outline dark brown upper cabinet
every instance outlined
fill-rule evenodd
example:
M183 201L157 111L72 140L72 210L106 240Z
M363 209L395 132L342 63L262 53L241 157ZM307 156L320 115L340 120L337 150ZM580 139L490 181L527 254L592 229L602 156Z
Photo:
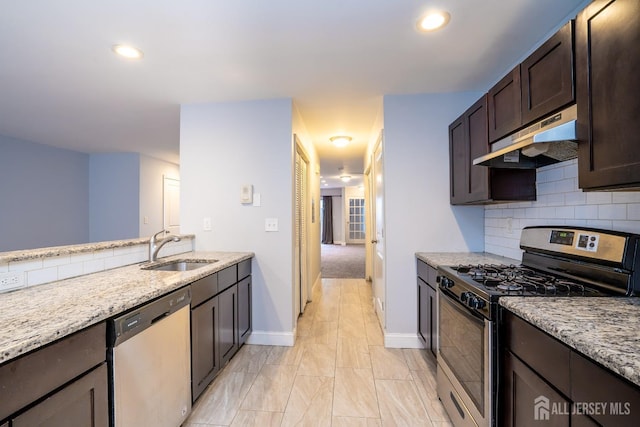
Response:
M451 205L488 203L500 201L509 201L536 200L535 180L537 176L534 169L490 169L484 166L473 165L473 159L488 153L489 149L487 126L487 96L483 96L449 126L450 152L450 201Z
M511 133L521 126L521 95L520 72L520 65L518 65L508 74L504 77L494 86L488 91L488 126L489 140L493 142Z
M578 124L577 131L579 142L578 157L579 187L588 190L615 189L640 189L640 2L636 0L597 0L587 6L578 16L576 24L576 53Z
M574 56L573 51L574 21L570 21L557 32L523 62L520 67L522 93L521 106L522 124L525 125L543 117L575 101L574 80Z
M489 141L494 142L574 102L575 98L574 81L574 52L573 48L574 30L574 22L570 21L493 87L488 91L488 121Z
M461 116L449 126L449 146L450 151L449 155L450 161L450 204L461 204L466 203L467 197L467 191L466 187L467 177L468 147L468 142L465 134L464 125L464 116Z

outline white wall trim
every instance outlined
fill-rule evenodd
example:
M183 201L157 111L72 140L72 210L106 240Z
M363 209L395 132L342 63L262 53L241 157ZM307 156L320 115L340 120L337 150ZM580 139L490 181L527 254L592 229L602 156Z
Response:
M295 332L280 332L258 331L252 331L251 335L247 338L247 344L258 345L265 345L288 346L294 346L295 342Z
M309 300L308 302L310 302L314 299L312 297L314 292L316 288L321 286L322 278L321 273L319 272L312 286L311 292L308 296Z
M385 348L415 348L420 349L424 348L422 343L416 334L388 333L384 333L384 344Z

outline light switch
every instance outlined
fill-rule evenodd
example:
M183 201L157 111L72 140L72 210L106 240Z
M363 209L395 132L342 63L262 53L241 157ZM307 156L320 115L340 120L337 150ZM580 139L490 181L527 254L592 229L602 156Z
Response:
M210 217L207 217L203 218L203 230L206 231L211 231L212 229L212 222Z
M253 186L250 184L246 184L241 186L241 203L244 204L250 204L252 203L253 193Z
M270 232L277 232L278 230L278 219L276 218L266 218L265 221L265 231Z
M254 207L258 207L261 206L261 194L259 193L254 193L253 196L253 205Z

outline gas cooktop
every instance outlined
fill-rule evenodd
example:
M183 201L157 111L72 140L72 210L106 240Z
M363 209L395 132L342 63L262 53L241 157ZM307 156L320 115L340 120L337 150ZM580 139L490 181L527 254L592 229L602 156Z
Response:
M480 265L461 265L448 268L454 271L458 277L469 282L473 282L475 286L490 295L499 296L606 296L607 294L586 284L545 273L522 265L505 265L484 264Z

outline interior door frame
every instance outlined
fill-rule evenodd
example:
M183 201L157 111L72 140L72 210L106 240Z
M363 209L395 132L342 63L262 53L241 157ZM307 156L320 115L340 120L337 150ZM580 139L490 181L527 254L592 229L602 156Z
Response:
M373 239L371 240L373 254L372 263L373 270L372 285L374 309L384 332L386 325L386 289L385 256L384 197L384 157L384 132L382 129L373 150L371 159L372 175L372 183L371 187L372 193L371 201L372 223L372 233ZM380 158L380 171L376 165L378 154ZM380 183L381 191L378 192L378 183Z
M306 303L310 301L312 292L311 288L312 284L310 276L310 246L309 241L311 233L311 220L312 210L310 199L310 158L296 134L294 134L294 212L295 216L294 221L294 293L294 307L295 319L304 312ZM300 207L297 203L297 182L298 164L296 160L298 156L306 165L305 169L306 173L303 180L302 198ZM301 208L304 216L304 221L300 221ZM302 233L299 227L304 227L304 233Z
M370 161L364 172L364 183L365 189L364 193L365 197L365 206L367 219L365 225L365 248L366 253L365 260L365 277L368 282L372 282L373 274L373 268L374 246L371 241L373 240L373 228L372 230L373 218L372 207L374 199L372 198L371 177L371 163Z

